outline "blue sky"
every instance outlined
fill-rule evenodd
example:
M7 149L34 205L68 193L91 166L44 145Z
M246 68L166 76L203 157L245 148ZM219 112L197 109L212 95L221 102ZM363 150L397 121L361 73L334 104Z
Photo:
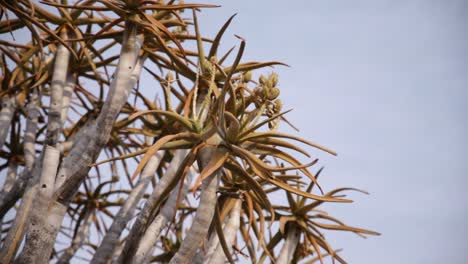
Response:
M465 176L468 168L464 150L467 146L468 123L466 118L468 93L468 38L466 28L468 17L468 2L420 0L400 1L375 0L339 1L201 1L223 5L215 10L204 10L199 17L203 34L214 34L230 15L238 13L223 43L226 50L239 41L232 35L237 34L247 39L246 58L250 60L282 60L293 67L275 67L280 76L280 87L286 108L293 107L294 111L288 115L289 119L300 128L300 135L332 148L340 154L336 158L317 152L325 168L321 181L324 188L351 186L369 190L370 196L354 194L354 204L328 206L331 212L349 224L377 230L384 235L365 240L351 234L328 233L336 248L345 248L342 255L351 263L468 263L467 227L468 203L462 195L468 182Z

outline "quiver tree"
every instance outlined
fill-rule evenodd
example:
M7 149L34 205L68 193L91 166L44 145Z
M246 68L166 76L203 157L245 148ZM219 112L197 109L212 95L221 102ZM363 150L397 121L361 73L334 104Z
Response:
M75 258L97 263L141 263L158 262L181 263L232 263L244 257L254 263L274 262L279 263L324 261L325 256L346 263L326 241L322 229L349 231L364 236L378 233L348 226L316 208L324 203L350 203L342 192L355 189L343 188L324 193L318 182L317 159L312 159L305 147L336 155L334 151L300 137L280 132L282 124L289 125L279 96L278 77L275 73L261 75L266 67L285 64L278 62L247 62L242 59L247 43L239 36L239 48L219 53L221 39L233 18L229 18L214 37L201 36L196 13L213 5L187 4L182 1L94 0L67 2L0 1L0 55L1 69L0 154L3 161L0 167L5 178L0 197L1 263L46 263L53 260L64 264ZM273 197L283 197L290 205L279 204Z

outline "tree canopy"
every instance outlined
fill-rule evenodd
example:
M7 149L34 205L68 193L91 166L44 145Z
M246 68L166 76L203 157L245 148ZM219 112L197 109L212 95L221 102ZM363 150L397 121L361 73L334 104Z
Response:
M324 235L327 230L349 231L361 236L379 234L373 231L349 226L323 211L323 203L351 203L345 194L351 191L366 192L352 188L322 189L318 178L322 171L314 154L337 155L334 151L302 137L282 132L282 127L292 125L287 119L288 108L282 104L278 75L267 68L287 65L277 61L243 61L246 40L239 36L235 47L221 53L220 43L234 16L228 19L215 36L202 36L197 18L204 9L218 6L177 1L132 0L35 1L0 1L0 45L1 85L0 140L1 172L5 179L0 195L0 263L68 263L72 258L94 263L223 263L227 262L278 263L323 263L326 257L346 264Z

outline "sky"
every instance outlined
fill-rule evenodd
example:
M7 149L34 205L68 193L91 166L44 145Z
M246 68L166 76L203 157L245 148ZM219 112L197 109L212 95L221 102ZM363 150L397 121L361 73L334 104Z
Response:
M230 15L238 13L222 43L225 51L238 41L233 34L241 35L247 42L246 59L259 61L280 60L292 66L271 68L281 75L279 85L285 106L295 110L287 116L300 130L300 135L338 151L338 157L331 157L321 152L316 153L325 169L321 177L322 186L326 189L348 186L366 189L371 195L352 194L353 204L328 206L331 213L349 224L382 232L382 236L363 239L354 235L331 231L327 233L336 248L344 248L342 254L348 262L358 264L385 263L468 263L468 227L468 202L462 195L468 183L466 176L468 165L464 151L468 145L466 138L468 130L467 111L468 85L468 1L398 0L368 0L340 1L336 0L282 1L205 1L198 2L219 4L223 7L203 11L199 16L202 34L214 35Z

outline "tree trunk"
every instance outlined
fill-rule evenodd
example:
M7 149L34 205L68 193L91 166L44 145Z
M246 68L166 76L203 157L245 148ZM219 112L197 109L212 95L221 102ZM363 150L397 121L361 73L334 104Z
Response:
M143 235L145 231L151 220L152 215L151 215L155 208L155 202L156 202L175 176L178 169L181 165L185 157L186 157L189 150L181 149L175 151L174 156L166 172L154 189L152 193L146 202L144 207L141 211L131 229L126 239L124 248L123 253L119 259L119 263L126 262L130 261L134 256Z
M281 250L276 262L278 264L286 264L290 263L291 260L294 252L299 242L300 235L299 231L296 227L290 226L289 227L287 233L287 237Z
M150 263L155 246L160 236L162 230L166 225L169 222L173 219L177 210L177 201L178 197L185 198L188 188L192 181L192 178L194 174L194 170L192 167L187 174L184 181L183 186L179 194L179 188L176 187L171 193L168 199L156 217L147 229L144 235L141 239L140 244L134 258L132 262L136 264L143 264Z
M14 95L10 96L6 96L2 98L1 104L2 108L0 112L0 149L2 148L5 142L11 123L16 106L16 99Z
M63 91L62 102L61 117L60 117L62 125L63 126L67 120L69 105L70 107L70 103L73 93L77 78L76 74L70 73L67 76L65 85Z
M62 112L62 102L64 90L67 80L68 69L70 58L70 51L63 45L58 45L54 63L54 67L52 79L50 87L50 104L48 114L48 123L45 144L55 147L57 144L62 131L62 122L61 118ZM63 30L61 36L65 41L67 38L67 34L65 30Z
M88 165L94 162L103 146L107 143L115 119L126 101L131 90L135 85L141 70L141 64L138 63L138 56L141 46L142 38L137 38L136 33L136 27L129 22L126 26L119 63L113 80L110 86L110 90L100 114L97 119L81 137L77 139L75 144L70 153L62 162L60 171L55 184L55 192L48 210L50 214L48 222L37 222L38 229L42 229L47 234L48 240L38 239L40 246L35 248L39 250L23 252L28 255L22 259L37 259L35 256L51 252L64 215L66 206L71 198L73 197L90 169ZM57 117L61 118L61 111Z
M242 201L239 199L237 199L235 204L229 215L229 220L228 218L223 228L223 233L225 237L226 242L228 249L232 248L232 246L235 240L237 232L240 226L240 216ZM225 263L225 259L226 259L224 251L221 244L218 242L212 254L206 256L203 263L209 264L213 263L214 264L218 264Z
M54 66L50 90L51 90L47 129L45 141L45 149L42 162L42 169L40 181L40 186L36 186L35 180L29 185L33 188L39 188L38 195L34 200L29 208L33 212L18 212L19 215L25 215L31 223L19 226L28 226L26 237L25 245L18 259L20 261L27 261L38 260L34 255L41 254L47 254L47 247L44 243L49 242L43 238L52 235L53 231L51 226L47 224L47 214L54 188L55 179L60 158L60 151L56 149L62 129L61 115L62 109L62 101L63 91L66 81L70 56L70 52L64 45L58 45L55 57ZM51 207L55 208L50 212L54 214L60 212L61 207ZM18 234L17 236L21 241L23 230L17 230ZM67 35L66 31L62 31L61 37L67 40ZM58 221L58 215L53 215L50 221ZM38 200L44 199L43 202ZM29 203L29 201L24 202Z
M43 162L41 177L38 185L33 187L38 195L34 199L29 218L29 221L24 248L15 263L46 263L50 257L52 250L48 245L55 241L54 230L55 225L60 225L63 218L62 211L64 215L66 210L65 206L54 203L51 198L53 193L54 183L59 161L60 151L50 146L46 146Z
M28 110L27 114L26 129L24 137L24 143L23 145L25 161L25 170L32 170L36 156L35 146L36 144L36 135L38 128L38 120L40 113L39 103L40 99L36 89L35 91L32 92L30 100L28 106L27 110Z
M16 178L17 176L17 172L18 166L17 162L13 159L12 159L8 161L8 166L6 178L4 183L2 192L9 192L13 186Z
M160 151L148 161L140 177L140 179L136 186L132 189L125 202L119 210L119 211L116 215L112 224L102 240L92 259L91 263L101 263L103 264L108 262L119 243L119 239L123 230L131 219L138 203L146 190L149 183L154 176L155 173L164 154L164 152Z
M217 195L216 193L218 188L221 175L221 170L218 170L210 176L203 180L201 188L202 190L200 197L200 202L191 226L178 251L169 263L172 264L184 264L191 263L196 254L206 237L214 214L217 200ZM203 170L209 162L214 151L219 151L214 147L210 147L205 149L201 150L200 157L200 164L201 162L200 170ZM216 146L219 144L212 144Z

